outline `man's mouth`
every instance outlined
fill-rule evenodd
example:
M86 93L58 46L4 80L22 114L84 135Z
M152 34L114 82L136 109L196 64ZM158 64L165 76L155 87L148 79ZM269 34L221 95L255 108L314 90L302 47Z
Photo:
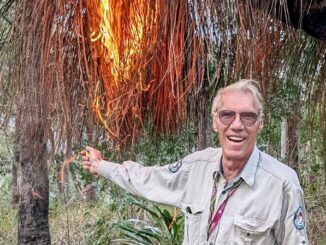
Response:
M228 140L233 141L231 142L239 143L243 142L246 138L238 136L228 136L228 138L227 136Z

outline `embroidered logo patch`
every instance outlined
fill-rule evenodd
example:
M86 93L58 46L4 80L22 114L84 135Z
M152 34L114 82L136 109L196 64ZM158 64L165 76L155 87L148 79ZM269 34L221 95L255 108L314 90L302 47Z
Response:
M293 220L294 226L297 228L295 229L302 230L305 226L305 220L304 213L302 207L299 207L295 213L294 216Z
M182 160L179 160L178 162L171 164L170 164L168 168L171 173L175 173L181 168L182 164Z

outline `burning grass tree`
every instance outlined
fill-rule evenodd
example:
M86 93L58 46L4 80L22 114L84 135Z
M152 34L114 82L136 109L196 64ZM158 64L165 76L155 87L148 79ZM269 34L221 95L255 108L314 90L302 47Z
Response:
M186 100L191 88L201 83L200 70L197 66L201 52L201 39L196 35L187 0L173 2L167 1L101 1L88 1L86 7L89 24L90 44L92 48L92 54L99 71L98 78L90 77L89 84L94 92L93 99L93 110L109 134L110 139L116 141L118 146L122 143L134 142L136 137L143 126L146 116L150 116L153 123L154 132L165 133L171 133L185 121L187 115Z
M17 5L12 40L14 44L13 49L17 58L11 70L14 75L12 85L16 87L14 103L16 110L16 140L18 147L18 164L22 178L19 203L19 225L18 240L19 244L49 244L48 211L49 190L48 181L48 165L49 155L56 153L64 144L67 158L71 152L73 141L80 142L83 137L89 140L100 134L96 130L96 125L92 112L102 124L108 135L115 145L127 144L139 134L146 113L153 113L154 128L159 132L171 132L184 120L186 111L186 94L197 77L198 47L194 38L194 28L187 30L186 26L191 25L186 3L175 4L162 2L158 3L151 2L147 5L131 3L116 4L114 9L109 9L110 5L106 2L68 1L42 1L22 1ZM116 31L108 34L109 26L103 26L107 21L118 26ZM108 17L114 13L118 13L112 20ZM113 43L111 35L116 35Z

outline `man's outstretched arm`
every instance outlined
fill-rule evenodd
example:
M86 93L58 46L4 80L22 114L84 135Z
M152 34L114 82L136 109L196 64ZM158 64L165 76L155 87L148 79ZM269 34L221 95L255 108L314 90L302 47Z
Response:
M86 150L82 152L83 167L92 174L98 174L106 178L115 183L130 193L137 195L152 201L173 206L180 207L185 194L189 171L190 166L185 164L181 161L168 165L147 167L132 161L126 161L121 164L110 162L103 160L100 152L94 148L90 147L86 147Z

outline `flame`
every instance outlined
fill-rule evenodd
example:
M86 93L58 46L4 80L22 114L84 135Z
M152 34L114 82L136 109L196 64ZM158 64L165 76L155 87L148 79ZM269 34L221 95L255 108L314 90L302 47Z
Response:
M87 77L95 79L89 81L90 91L93 91L92 98L92 108L97 119L104 127L110 137L122 143L131 137L133 141L144 125L143 121L148 115L152 120L156 132L170 132L186 119L186 99L185 95L196 82L197 52L195 52L200 43L194 40L188 24L189 18L188 14L187 3L182 1L177 4L173 1L150 0L146 1L140 0L127 0L123 1L109 0L86 1L87 9L87 29L89 33L88 37L91 43L91 57L94 62L95 73Z
M103 116L101 110L102 112L101 104L100 99L101 101L101 97L99 94L99 80L96 85L95 93L95 97L93 103L93 110L95 113L97 117L104 127L113 137L118 138L118 136L111 130L107 124L107 123ZM110 114L112 110L110 106L110 103L107 103L107 106L106 115L108 115Z
M98 28L91 33L91 41L101 47L104 60L107 66L115 86L119 86L121 82L130 80L133 72L133 64L135 61L135 57L143 52L141 45L144 35L146 20L151 17L148 11L149 7L149 3L141 0L127 1L128 2L112 0L102 0L98 7L99 23ZM136 82L136 87L145 90L149 87L140 80Z
M100 66L100 71L103 81L97 81L94 87L95 92L93 98L93 110L97 118L112 137L119 139L119 126L114 117L115 108L126 109L120 113L126 115L140 110L139 100L136 97L149 90L154 81L153 79L147 80L143 73L146 68L148 60L142 59L148 53L148 49L153 41L157 36L156 14L157 4L150 1L137 0L129 1L103 0L98 1L87 1L89 11L90 25L90 39L95 49L95 58L99 60ZM143 121L140 115L135 115L138 121Z

